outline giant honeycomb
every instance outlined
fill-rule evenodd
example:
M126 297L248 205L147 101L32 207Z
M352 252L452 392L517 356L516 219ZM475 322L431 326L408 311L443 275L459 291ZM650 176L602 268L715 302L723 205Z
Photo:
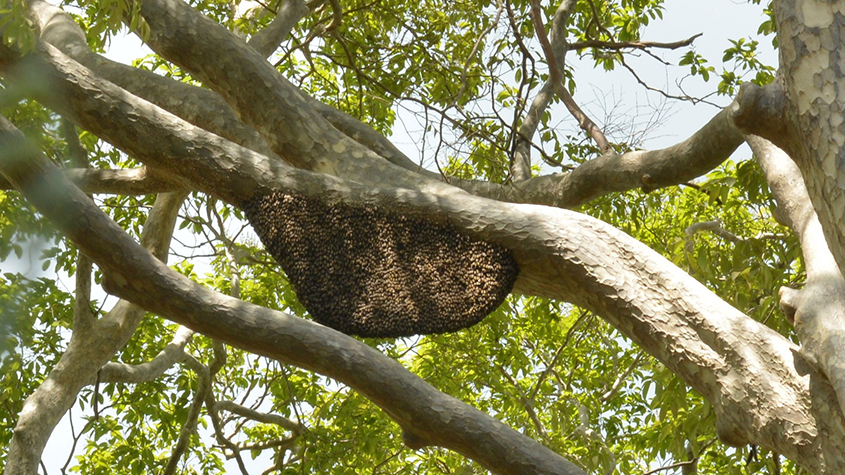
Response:
M256 197L242 204L242 209L265 247L284 270L299 300L315 321L345 333L365 337L394 337L451 332L475 325L500 305L512 289L518 273L518 267L510 251L498 245L471 238L450 226L385 211L375 206L356 207L342 203L327 204L315 198L297 194L275 192Z

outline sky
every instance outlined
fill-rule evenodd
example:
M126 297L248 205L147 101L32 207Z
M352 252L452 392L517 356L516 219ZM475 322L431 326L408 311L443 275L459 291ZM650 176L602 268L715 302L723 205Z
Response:
M763 21L762 7L737 0L667 0L664 21L657 21L646 28L644 40L668 42L687 38L696 33L704 33L695 43L695 50L711 60L717 68L724 49L729 46L728 38L755 37L758 25ZM644 91L626 70L617 70L612 72L594 71L591 64L570 53L566 60L573 68L578 87L574 97L600 125L609 105L622 112L628 111L627 119L632 121L635 128L652 119L653 107L662 103L662 97L657 93ZM684 139L704 125L719 110L714 106L676 101L666 105L664 112L667 118L661 127L651 132L642 144L644 148L653 149L666 147ZM639 58L631 61L638 72L650 85L678 93L676 82L688 73L685 68L677 67L668 69L653 59ZM66 416L55 430L45 451L44 461L50 474L60 473L70 449L70 421ZM128 64L134 59L149 52L134 35L115 37L106 56ZM33 259L11 260L0 263L1 272L22 272L31 277L43 276L37 257L39 253L37 245L32 247ZM418 138L410 136L403 127L397 125L392 141L411 158L419 156ZM683 82L686 92L692 95L702 94L714 88L716 79L705 85L699 78L688 78ZM763 63L776 65L776 56L769 38L759 38ZM675 65L684 50L657 52ZM270 464L266 456L251 464L257 474ZM734 159L745 159L751 155L746 147L734 154ZM413 120L399 112L399 119L413 125ZM730 101L726 98L712 98L716 102L724 106ZM239 473L233 462L226 467L233 473ZM552 112L557 117L567 114L565 110ZM78 418L75 423L77 431L83 424ZM66 286L73 282L65 279ZM79 445L78 454L85 444Z

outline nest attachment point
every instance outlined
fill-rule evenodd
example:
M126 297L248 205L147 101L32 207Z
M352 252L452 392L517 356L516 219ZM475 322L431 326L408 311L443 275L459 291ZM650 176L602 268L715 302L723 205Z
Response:
M503 247L472 238L449 226L383 211L376 207L355 207L341 203L328 205L316 199L302 195L275 192L254 198L243 204L242 208L263 244L284 270L299 300L316 321L345 333L366 337L393 337L450 332L473 326L498 307L510 292L518 274L518 267L510 251Z

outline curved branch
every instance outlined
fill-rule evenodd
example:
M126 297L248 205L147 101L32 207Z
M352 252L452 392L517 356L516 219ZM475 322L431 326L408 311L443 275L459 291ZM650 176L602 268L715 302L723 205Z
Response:
M765 174L785 221L798 235L807 271L807 283L801 290L785 288L780 289L781 306L792 322L802 345L801 352L815 367L830 380L838 396L840 406L845 412L845 371L842 364L842 348L845 342L845 281L827 244L823 230L811 202L809 194L796 164L781 150L761 137L749 136L748 141Z
M575 208L596 198L614 192L622 192L638 188L648 191L684 183L705 174L726 160L744 141L744 136L734 125L732 117L732 105L717 114L699 130L682 142L664 149L649 151L636 151L602 156L582 164L572 172L535 177L510 187L505 187L480 182L468 183L452 180L453 185L467 190L476 195L498 200L519 203L533 203L566 208Z
M185 327L180 327L171 341L155 358L147 362L135 365L116 362L109 362L100 369L100 382L141 383L154 380L161 376L165 371L185 358L184 348L195 332Z
M145 162L171 171L176 176L199 166L204 169L202 181L210 183L211 177L217 177L212 186L203 187L217 195L236 202L248 196L258 184L233 186L233 180L242 175L246 179L250 172L244 168L246 163L262 169L266 160L257 156L244 163L245 157L253 155L201 130L195 129L191 132L212 148L202 152L203 156L225 157L238 156L238 161L225 163L224 173L206 163L180 162L181 157L173 154L173 150L187 150L195 146L178 141L170 145L165 137L172 137L175 132L189 130L190 126L86 72L56 51L47 46L43 54L32 54L27 59L40 77L54 82L47 92L39 95L41 102L63 111L91 131ZM658 151L638 151L617 155L603 156L583 164L571 173L536 177L511 187L488 183L453 180L455 185L479 195L502 201L539 203L563 207L574 207L610 192L624 191L640 187L647 191L689 181L709 171L726 159L745 139L732 123L733 106L728 106L688 139L676 145ZM363 181L383 181L398 171L382 168L377 175L366 175L364 171L352 168L347 176ZM411 177L399 177L399 182L409 186L455 190L451 187L418 180L410 184ZM0 63L14 63L17 59L0 56ZM226 190L238 190L238 197ZM265 180L266 185L272 187L271 180ZM356 158L354 150L348 158ZM101 124L104 116L110 119ZM149 137L142 142L138 137Z
M658 151L632 152L617 156L602 157L587 163L571 174L555 174L532 178L512 186L451 178L450 183L476 195L503 201L540 204L573 208L606 193L642 187L649 190L681 183L697 177L718 165L742 142L742 137L732 124L721 120L722 114L718 114L710 123L683 143ZM232 111L216 94L126 66L117 64L105 64L106 60L93 61L85 59L89 51L86 44L78 45L68 39L81 35L81 31L63 11L36 0L32 4L38 5L44 37L59 44L63 42L71 45L64 49L73 56L84 60L99 73L132 88L132 92L161 104L164 97L179 97L180 101L170 109L185 118L184 111L175 106L190 107L196 97L199 103L216 104L210 113L196 112L197 116L222 118L221 107ZM440 179L438 174L424 170L403 154L386 138L365 124L334 108L311 99L308 104L342 132L393 163L431 179ZM154 185L139 184L120 189L103 184L102 192L140 193L171 190L170 185ZM253 147L239 139L234 141L266 155L275 156L265 148ZM563 34L556 31L563 21L553 21L553 38ZM206 129L224 137L228 136L211 126ZM89 130L96 128L90 122L79 122ZM198 91L188 94L184 94L183 86ZM114 145L127 151L125 144L112 141ZM14 61L14 57L6 57L6 62ZM229 120L221 120L221 124L229 124ZM92 184L91 192L99 192ZM84 45L85 54L79 52ZM81 121L78 112L75 120ZM115 182L114 187L124 186ZM142 90L134 88L146 85Z
M264 29L254 34L247 43L266 58L272 55L289 34L296 24L303 18L310 13L310 10L303 0L285 0L280 6L273 21Z
M83 32L68 14L56 7L39 0L30 0L29 9L41 32L41 38L93 71L101 77L189 122L246 147L269 156L275 155L255 131L245 126L236 116L229 105L216 94L211 91L112 61L94 53L89 49ZM390 141L367 125L340 110L309 97L309 105L339 130L394 164L413 171L419 170L419 166L399 151ZM430 172L425 174L432 179L439 175Z
M214 406L216 411L227 411L245 418L268 424L274 424L291 431L296 434L302 433L305 429L300 423L276 414L260 412L230 401L217 401Z

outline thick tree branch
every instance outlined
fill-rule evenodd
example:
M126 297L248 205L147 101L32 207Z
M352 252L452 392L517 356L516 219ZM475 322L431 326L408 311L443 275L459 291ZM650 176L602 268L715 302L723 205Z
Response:
M66 177L78 187L87 194L101 194L142 195L169 192L187 189L187 185L174 176L157 173L153 170L145 167L131 169L67 169L62 171ZM8 181L0 176L0 190L7 190L15 188Z
M560 174L537 177L512 187L484 182L473 182L451 179L451 183L474 194L503 201L536 203L567 207L576 207L594 198L610 192L642 187L648 190L682 183L705 173L719 164L741 143L741 137L730 124L715 119L684 143L660 151L631 153L620 156L603 157L585 164L581 170L569 175ZM202 89L187 95L181 87L192 87L155 75L147 75L135 68L114 64L104 68L99 61L85 60L99 72L132 88L133 92L159 103L168 102L160 97L175 97L184 98L171 109L192 104L193 96L202 97L196 101L205 104L218 104L213 112L198 111L195 116L222 118L219 106L227 107L216 95ZM404 168L415 171L436 179L436 175L421 169L392 145L386 138L361 122L333 108L312 99L309 104L347 135ZM44 37L59 43L68 41L81 35L76 25L63 12L36 0L33 5L38 5ZM151 185L149 189L139 183L137 188L125 188L127 193L142 193L146 191L165 191L173 188ZM79 59L91 51L81 47L65 49ZM563 35L557 26L566 24L561 21L553 21L552 38ZM105 186L99 190L105 192L119 191ZM145 84L156 91L139 90ZM210 130L222 136L226 136L210 126ZM172 89L169 83L175 83L178 90ZM91 131L91 123L82 124ZM136 77L126 85L126 78ZM245 144L244 140L235 140L236 143ZM603 167L609 161L613 166ZM116 144L126 151L125 145ZM89 190L98 191L93 185Z
M152 72L130 67L107 59L90 51L84 34L72 18L59 8L39 0L29 0L29 10L43 40L54 45L77 61L133 94L145 99L198 126L263 154L273 155L266 143L256 131L243 124L228 105L212 92L204 89L158 75Z
M282 76L258 54L233 34L178 0L151 1L146 0L141 3L141 12L150 27L149 45L158 53L189 71L222 97L235 110L242 121L259 132L274 152L299 168L340 176L354 177L362 182L375 184L389 182L396 186L416 186L421 182L429 181L414 173L402 172L369 149L350 139L333 127L309 106L310 100ZM193 31L192 35L171 35L169 31ZM254 87L245 88L237 85L248 79Z
M41 38L114 84L200 127L260 153L271 156L275 155L254 130L244 125L225 101L211 91L164 77L153 73L114 62L94 53L88 48L84 34L69 15L54 6L38 0L30 0L30 11L41 33ZM389 161L409 170L419 170L419 166L403 154L384 137L362 122L335 108L310 98L309 104L339 130L372 149ZM428 177L437 177L435 173Z
M266 160L256 154L232 147L228 142L198 129L189 132L198 138L203 137L203 150L194 149L195 145L180 141L168 142L175 131L189 130L190 126L80 69L77 65L47 48L45 55L51 63L38 62L38 55L32 55L29 59L39 77L53 81L48 94L39 94L41 101L72 116L89 130L141 160L169 170L173 176L201 166L203 180L213 185L202 188L236 203L250 195L257 185L241 186L236 183L237 176L251 174L244 168L248 162L260 170ZM641 187L648 190L685 182L707 172L719 164L742 142L743 137L733 125L730 107L718 114L699 131L684 142L663 150L630 152L622 155L604 156L588 162L569 174L538 177L513 187L477 183L472 191L503 201L537 201L557 206L574 207L607 193ZM245 156L225 163L223 169L193 161L182 162L175 150L221 158ZM6 59L6 70L16 58ZM237 195L230 194L227 189L239 191ZM272 188L272 179L263 183ZM246 154L254 157L246 161ZM0 65L4 62L0 54Z
M64 180L41 154L23 143L23 138L5 119L0 119L2 130L0 172L18 186L37 208L91 256L109 276L109 290L130 297L143 306L207 335L263 355L325 374L349 385L386 410L414 440L449 448L470 457L497 474L582 474L578 468L539 444L505 426L488 415L437 391L396 362L364 344L326 327L212 292L170 269L141 248L77 189Z
M816 369L827 376L838 396L841 408L845 411L845 370L842 363L842 349L845 343L845 281L827 245L822 227L817 217L798 167L783 151L764 139L750 135L748 141L765 174L785 221L798 235L807 271L807 282L801 290L786 288L780 290L781 306L794 325L802 346L802 354L815 365Z
M755 135L768 140L782 149L795 152L797 147L803 147L797 137L794 130L784 118L787 106L786 99L782 86L778 81L763 87L758 86L752 83L743 83L735 101L737 105L734 115L734 120L738 128L748 135Z
M120 104L121 117L127 114L133 121L132 141L145 137L146 153L139 151L143 162L179 173L205 191L235 200L243 190L276 189L356 203L368 202L416 216L442 216L473 235L505 244L516 251L522 273L516 287L522 292L570 301L598 312L710 399L719 415L721 436L730 443L746 443L752 440L791 457L820 463L821 443L811 420L806 380L793 372L782 373L782 368L794 368L795 363L787 341L728 306L691 278L628 236L580 215L540 207L511 205L482 200L459 193L427 187L428 193L397 189L374 188L294 169L196 129L156 109L131 106L138 101L130 97ZM271 335L286 335L284 341L253 342L256 333L263 332L250 326L259 319L259 328L278 328L275 318L243 303L228 302L191 283L178 283L152 269L133 269L132 276L149 283L165 278L154 298L149 292L132 297L180 322L214 336L218 324L227 328L224 338L258 353L276 357L343 380L383 407L419 440L432 440L457 450L467 450L464 445L432 435L400 415L384 393L354 382L359 377L341 372L343 358L326 367L325 355L310 357L301 342L314 342L309 333L292 335L285 329ZM776 409L784 418L762 420L742 409L750 396L763 398L758 404ZM87 98L85 104L96 117L110 117L110 106ZM246 325L242 338L232 331L230 318ZM118 144L130 139L117 129L107 131ZM71 93L65 86L66 93L79 97L108 97L100 88L96 94ZM735 340L737 335L758 334L755 344ZM822 402L833 393L823 387L812 394ZM73 80L81 88L94 88L84 76ZM92 235L75 235L74 239L98 241L100 233ZM118 284L111 289L124 295L134 290ZM667 299L664 290L650 296L656 289L672 289L674 297ZM121 260L110 264L116 270L126 263ZM799 444L791 443L795 436L806 440ZM626 277L611 278L606 269L613 269L614 275ZM670 320L652 317L673 314ZM616 243L603 249L598 243ZM254 316L243 320L245 310ZM708 328L702 334L692 328ZM772 367L760 368L761 361Z
M800 169L829 246L841 272L845 272L845 168L842 161L845 156L845 136L841 125L845 122L845 77L840 66L845 39L839 32L843 29L842 11L824 2L796 0L776 0L772 2L777 29L778 48L780 61L777 83L766 85L764 99L755 101L765 118L777 116L783 125L773 131L784 133L778 138L761 131L753 132L777 144L794 160ZM777 107L766 107L772 102Z
M475 194L502 201L540 203L559 207L574 208L611 192L620 192L638 188L649 191L686 182L702 175L716 167L744 142L744 136L733 124L731 105L715 116L699 130L687 139L675 145L660 150L627 152L623 154L608 154L586 162L568 174L558 174L536 177L507 189L488 187L478 184L473 189Z

